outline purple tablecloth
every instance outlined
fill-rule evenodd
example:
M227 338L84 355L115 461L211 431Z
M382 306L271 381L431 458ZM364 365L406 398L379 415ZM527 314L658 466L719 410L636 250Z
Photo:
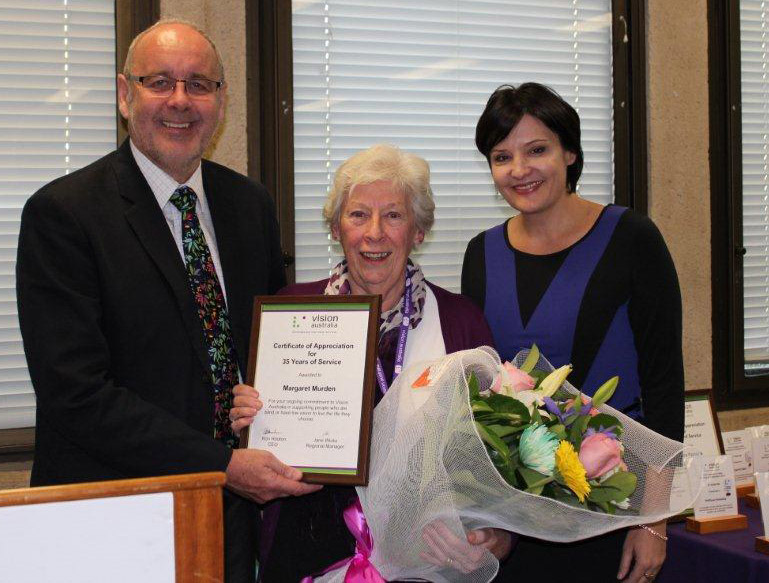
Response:
M685 523L672 524L667 528L669 537L666 561L655 583L769 583L769 556L755 551L755 537L764 535L760 510L749 508L742 500L738 503L740 513L748 515L748 530L702 535L685 531Z

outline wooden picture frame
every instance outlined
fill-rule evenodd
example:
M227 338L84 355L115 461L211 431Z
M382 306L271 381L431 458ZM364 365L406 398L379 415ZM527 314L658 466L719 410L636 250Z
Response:
M367 482L373 413L381 296L340 295L336 296L259 296L255 298L246 384L257 387L263 406L252 426L241 431L241 446L270 450L282 461L303 471L303 480L309 483L364 486ZM346 424L346 419L357 420L351 427ZM349 465L354 457L356 461L354 468Z

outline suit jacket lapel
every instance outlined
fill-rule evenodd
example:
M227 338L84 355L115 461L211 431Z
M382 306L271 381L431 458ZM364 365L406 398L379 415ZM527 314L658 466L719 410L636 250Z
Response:
M177 301L183 321L195 351L205 370L209 368L209 358L204 342L202 329L183 263L167 223L149 186L138 168L131 152L128 138L118 150L115 166L120 194L125 199L131 202L125 213L126 219L150 257L166 279Z

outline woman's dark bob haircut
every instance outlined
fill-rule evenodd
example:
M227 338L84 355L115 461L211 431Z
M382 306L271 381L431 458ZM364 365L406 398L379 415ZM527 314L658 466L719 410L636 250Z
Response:
M584 157L581 145L580 119L576 111L552 89L539 83L529 82L516 87L509 85L502 85L491 95L484 110L477 123L475 140L477 148L486 158L489 163L492 149L507 137L524 115L528 114L540 121L557 135L563 148L575 154L576 160L567 169L566 185L569 192L575 192L577 183L583 169Z

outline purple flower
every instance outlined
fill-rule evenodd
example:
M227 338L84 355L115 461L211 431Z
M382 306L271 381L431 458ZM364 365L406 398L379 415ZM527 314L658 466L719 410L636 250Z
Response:
M585 438L599 433L614 439L618 439L618 435L614 431L616 426L613 426L607 429L600 425L598 431L593 428L588 428L584 435Z
M550 413L554 415L564 424L565 414L561 410L557 403L550 397L544 397L543 399L546 410Z

